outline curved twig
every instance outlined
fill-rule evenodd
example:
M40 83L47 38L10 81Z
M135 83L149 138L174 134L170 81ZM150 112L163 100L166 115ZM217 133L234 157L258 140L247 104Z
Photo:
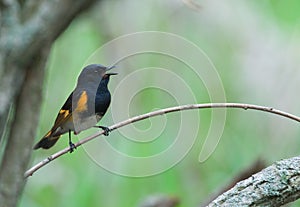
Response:
M267 113L271 113L291 119L295 121L300 122L300 117L294 115L283 111L277 110L271 107L267 107L263 106L249 104L237 103L208 103L206 104L191 104L185 105L166 108L133 117L124 121L120 122L109 127L111 131L129 124L152 117L168 113L179 111L195 109L214 108L241 108L246 110L249 109L267 112ZM70 147L68 147L48 157L37 164L25 172L24 177L26 178L30 176L39 169L45 165L66 153L70 151ZM77 147L103 134L105 132L101 131L85 138L76 143L75 146Z

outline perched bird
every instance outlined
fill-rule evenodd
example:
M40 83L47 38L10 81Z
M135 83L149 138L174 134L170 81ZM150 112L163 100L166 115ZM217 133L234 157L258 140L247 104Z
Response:
M62 134L69 133L69 137L70 153L74 150L75 146L71 140L71 130L74 134L78 134L82 131L92 127L97 127L102 129L105 131L104 135L108 136L109 128L102 126L95 126L105 114L110 104L111 96L107 86L111 75L115 75L118 73L106 73L109 70L115 67L106 67L99 64L92 64L85 67L80 74L77 81L77 85L60 110L57 116L53 126L49 132L34 146L34 149L42 148L47 149L51 148L55 144Z

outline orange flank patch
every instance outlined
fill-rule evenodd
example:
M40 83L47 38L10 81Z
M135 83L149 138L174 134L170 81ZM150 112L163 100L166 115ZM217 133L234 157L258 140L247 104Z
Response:
M64 118L68 116L69 114L69 110L61 110L58 112L64 116Z
M83 91L83 92L80 97L77 103L77 106L76 111L81 112L87 110L87 105L88 97L86 91Z

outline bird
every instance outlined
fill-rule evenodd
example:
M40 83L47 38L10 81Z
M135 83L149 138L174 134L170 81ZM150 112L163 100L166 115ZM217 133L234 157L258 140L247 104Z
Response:
M72 130L76 136L78 134L82 131L94 127L100 128L104 130L104 135L108 136L110 131L108 127L102 126L96 126L106 112L111 102L111 95L108 89L108 83L111 75L116 75L119 73L107 72L116 66L106 67L100 64L91 64L83 68L77 80L77 84L75 88L71 93L59 111L59 112L51 129L43 136L39 142L34 145L33 149L40 149L38 148L48 149L55 145L58 140L63 134L68 133L69 135L69 139L70 153L72 153L76 147L72 142L71 137Z

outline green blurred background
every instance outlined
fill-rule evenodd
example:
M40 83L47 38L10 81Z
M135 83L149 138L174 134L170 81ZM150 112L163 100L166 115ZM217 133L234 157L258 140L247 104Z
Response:
M100 47L107 42L126 34L144 31L160 31L174 33L192 42L202 49L215 65L223 84L228 102L241 102L269 106L296 114L300 114L299 100L300 32L299 18L300 2L296 0L259 0L197 1L161 0L141 1L136 0L112 1L105 0L96 5L87 13L76 19L54 44L48 64L48 72L44 89L45 95L36 140L43 136L50 128L58 111L75 85L77 77L89 57ZM299 155L300 145L298 124L284 118L260 112L228 109L224 132L214 153L203 163L198 162L198 156L210 126L211 116L210 110L183 112L200 115L202 125L197 128L191 127L188 131L199 130L197 138L191 150L176 166L156 175L139 178L118 175L102 168L93 161L82 147L78 148L75 153L65 155L39 170L29 178L20 205L29 207L42 206L120 206L125 207L136 206L150 195L160 194L179 198L181 206L199 206L230 181L233 177L259 159L265 160L268 165L277 160ZM166 124L164 130L152 141L140 143L129 139L117 131L111 133L109 137L100 137L87 145L101 144L104 140L124 153L135 156L148 156L164 150L173 142L180 125L181 114L171 114L163 117L143 121L135 124L134 140L151 139L151 134L147 137L142 137L138 134L144 130L152 131L153 122ZM115 70L119 75L111 79L109 86L112 94L124 78L143 67L169 67L191 88L197 103L210 102L209 94L204 85L189 69L171 58L166 59L150 54L125 59ZM189 103L189 100L178 100L165 91L149 87L136 94L128 101L129 94L124 93L124 100L116 97L119 105L124 105L124 110L129 112L128 117L151 111L155 109L178 105L178 103ZM34 151L32 165L45 158L49 155L67 146L67 134L49 151ZM168 77L160 76L149 70L145 79L129 83L136 88L146 83L151 84L157 77L168 82ZM115 109L111 106L108 113L101 122L102 125L113 125L114 121L111 111ZM73 137L74 141L96 132L95 128ZM126 168L126 163L112 159L111 162ZM106 65L114 64L103 59L99 63ZM175 89L180 93L182 88ZM99 152L100 157L106 154Z

